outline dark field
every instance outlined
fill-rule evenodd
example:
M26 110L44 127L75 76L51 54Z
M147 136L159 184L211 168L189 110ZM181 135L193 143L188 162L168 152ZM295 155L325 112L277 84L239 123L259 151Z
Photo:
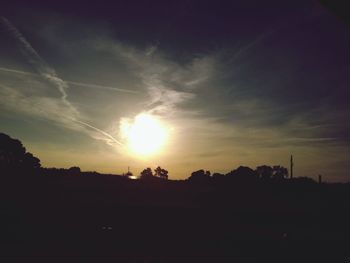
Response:
M27 177L21 176L9 176L2 182L1 215L1 234L4 262L263 262L350 262L350 201L350 184L319 184L294 180L287 180L280 182L208 182L171 181L156 180L152 181L132 180L115 176L47 176L31 175Z

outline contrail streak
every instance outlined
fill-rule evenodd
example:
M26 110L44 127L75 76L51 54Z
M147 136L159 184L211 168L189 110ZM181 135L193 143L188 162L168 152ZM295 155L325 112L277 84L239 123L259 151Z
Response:
M69 107L75 110L73 106L67 100L67 95L66 90L68 87L67 83L58 77L54 69L47 65L47 64L40 56L23 35L19 32L15 26L10 23L10 21L3 17L1 17L1 21L9 33L16 41L23 55L27 58L29 63L31 63L40 75L55 85L60 92L62 101Z
M91 84L79 82L72 81L66 80L65 82L69 84L79 86L98 89L103 89L108 90L121 92L135 94L137 94L140 93L134 90L124 89L107 86L95 84ZM0 67L0 71L2 71L12 73L25 75L32 76L41 76L38 74L36 74L24 71L19 70Z
M93 126L89 124L78 120L72 119L71 120L73 121L83 125L92 129L99 132L104 135L110 139L115 143L116 143L121 146L123 146L123 143L122 143L117 140L111 135L104 131Z
M104 89L109 90L122 92L127 93L138 94L139 92L132 90L116 88L112 87L99 85L95 84L90 84L78 82L69 81L65 81L68 83L72 85L87 87L100 89Z
M1 67L0 66L0 71L2 71L12 73L26 75L34 76L38 76L38 74L36 74L28 72L18 70L5 68Z
M47 65L46 63L39 55L36 51L25 38L17 29L17 28L10 23L6 18L0 16L0 20L7 30L13 37L17 42L23 54L34 67L42 77L53 83L61 93L61 98L64 104L70 109L72 113L71 117L64 116L74 122L79 123L96 131L100 133L110 139L111 141L120 145L124 145L121 143L108 133L89 124L81 121L77 119L79 113L76 109L67 99L67 95L66 90L69 87L65 81L58 77L54 69ZM25 74L33 74L29 73L15 70L10 70L11 72L15 72Z

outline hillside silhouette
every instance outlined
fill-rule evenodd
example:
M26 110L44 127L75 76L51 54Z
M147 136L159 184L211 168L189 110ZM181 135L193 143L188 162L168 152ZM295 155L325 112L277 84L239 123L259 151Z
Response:
M350 262L350 184L318 183L309 178L289 178L288 169L278 165L273 166L263 165L255 169L241 166L225 174L213 173L203 170L194 171L186 180L170 180L171 173L159 166L154 169L146 168L140 172L139 180L132 180L128 176L83 172L78 166L67 169L41 167L39 159L27 151L20 141L0 133L1 204L1 236L6 262Z

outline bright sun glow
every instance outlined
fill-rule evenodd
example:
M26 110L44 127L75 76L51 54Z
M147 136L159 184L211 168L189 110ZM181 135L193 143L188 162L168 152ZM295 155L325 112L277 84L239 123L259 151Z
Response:
M122 137L127 140L127 144L129 151L140 156L144 156L153 154L159 151L164 144L166 140L167 136L167 130L157 118L149 114L145 113L141 113L135 117L133 122L128 119L122 119L120 128L121 130Z

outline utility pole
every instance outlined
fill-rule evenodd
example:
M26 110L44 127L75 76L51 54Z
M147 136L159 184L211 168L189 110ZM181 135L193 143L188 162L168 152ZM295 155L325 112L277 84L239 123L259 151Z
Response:
M293 155L291 155L290 162L290 179L294 178L293 177L293 165L294 167L293 159Z
M130 172L130 168L128 165L128 171L125 175L130 178L130 176L134 175Z

